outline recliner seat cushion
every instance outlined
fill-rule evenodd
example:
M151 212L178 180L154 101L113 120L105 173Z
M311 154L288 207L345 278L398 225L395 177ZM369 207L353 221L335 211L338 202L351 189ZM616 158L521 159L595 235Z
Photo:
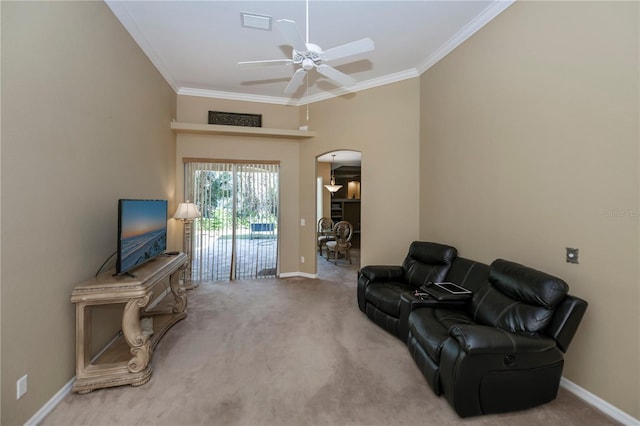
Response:
M365 290L365 297L368 302L372 304L381 311L397 318L400 314L400 298L401 294L410 290L406 284L392 281L384 281L370 283Z
M444 344L449 337L449 330L453 325L468 324L475 324L475 322L462 311L432 308L420 308L413 311L409 316L408 321L410 333L416 340L420 346L424 349L433 362L439 365L441 351Z

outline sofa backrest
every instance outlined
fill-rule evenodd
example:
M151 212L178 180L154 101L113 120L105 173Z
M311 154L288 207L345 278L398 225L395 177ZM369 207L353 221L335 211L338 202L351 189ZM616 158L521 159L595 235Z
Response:
M473 295L471 310L475 321L481 324L491 325L510 332L533 333L544 332L545 328L551 323L556 307L568 296L568 285L561 279L537 270L516 263L501 259L497 259L489 266L489 283Z
M488 286L489 265L461 257L456 257L452 264L450 269L445 277L445 281L452 282L465 288L473 292L477 292L483 287Z
M416 288L431 282L443 282L450 268L453 261L457 255L457 251L454 247L437 243L415 241L410 245L409 252L402 265L404 272L404 279L411 287Z

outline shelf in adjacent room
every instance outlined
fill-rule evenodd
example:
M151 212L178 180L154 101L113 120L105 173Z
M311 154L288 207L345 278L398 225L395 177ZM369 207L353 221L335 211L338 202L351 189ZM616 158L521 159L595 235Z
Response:
M303 139L315 137L317 132L311 131L283 129L237 126L221 125L199 124L191 123L171 122L171 128L175 133L196 134L227 135L248 136L255 136L281 138Z

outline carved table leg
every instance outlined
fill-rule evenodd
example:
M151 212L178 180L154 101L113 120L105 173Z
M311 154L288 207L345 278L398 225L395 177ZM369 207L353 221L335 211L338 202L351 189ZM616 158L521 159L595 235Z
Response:
M122 324L122 328L124 337L130 347L130 352L133 357L128 361L128 370L133 373L137 373L143 370L148 366L151 354L149 336L143 335L140 320L140 309L147 305L151 297L151 293L140 298L129 300L124 309Z
M187 300L186 291L184 287L180 285L179 279L180 271L184 270L187 266L186 262L179 270L171 275L169 281L171 290L173 294L175 301L173 308L173 313L182 313L186 311L187 305Z

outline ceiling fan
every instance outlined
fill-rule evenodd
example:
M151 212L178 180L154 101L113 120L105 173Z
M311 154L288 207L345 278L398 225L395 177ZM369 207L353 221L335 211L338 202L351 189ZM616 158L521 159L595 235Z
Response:
M306 23L307 29L305 42L298 31L295 21L284 19L277 20L275 24L287 42L293 49L291 59L281 59L238 62L239 65L286 65L293 64L302 66L295 71L284 91L287 95L293 94L302 84L307 72L315 68L317 72L344 87L353 86L357 81L348 75L325 63L330 61L355 55L374 50L374 42L370 38L366 38L332 48L323 51L318 45L309 42L309 4L307 0L306 5Z

